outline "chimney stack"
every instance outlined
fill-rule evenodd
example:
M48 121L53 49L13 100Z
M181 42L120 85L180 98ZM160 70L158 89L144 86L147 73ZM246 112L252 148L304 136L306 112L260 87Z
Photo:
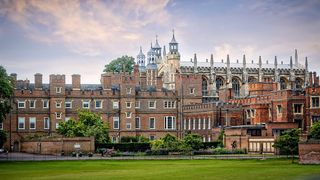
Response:
M81 86L81 76L78 74L73 74L72 77L72 90L80 90Z
M41 90L42 88L42 74L38 73L37 72L34 76L35 84L35 89Z
M104 90L111 89L111 75L109 73L105 73L101 75L101 83Z

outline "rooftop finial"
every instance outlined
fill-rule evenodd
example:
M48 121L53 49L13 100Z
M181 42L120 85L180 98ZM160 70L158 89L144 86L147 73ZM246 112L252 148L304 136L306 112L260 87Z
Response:
M246 57L244 53L243 58L243 67L246 68Z
M290 56L290 69L294 68L293 67L292 56Z
M308 59L309 58L305 57L305 70L308 71Z
M263 67L262 66L262 60L260 55L259 57L259 68Z
M295 65L298 65L298 56L297 49L295 49Z

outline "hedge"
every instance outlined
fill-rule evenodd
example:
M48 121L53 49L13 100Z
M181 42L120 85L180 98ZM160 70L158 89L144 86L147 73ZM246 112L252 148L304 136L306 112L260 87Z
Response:
M124 152L128 151L129 152L144 152L151 149L151 147L150 143L140 143L135 142L131 143L114 143L100 144L96 144L96 150L104 148L108 149L112 149L112 148L118 151Z
M221 142L219 141L215 141L213 142L205 142L201 143L204 145L202 145L202 149L209 149L216 148L222 146Z

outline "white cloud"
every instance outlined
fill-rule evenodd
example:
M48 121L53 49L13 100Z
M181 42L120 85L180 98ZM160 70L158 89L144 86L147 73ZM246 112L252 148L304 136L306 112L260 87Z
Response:
M0 16L6 15L14 22L23 27L29 37L34 40L47 43L61 43L74 52L84 55L96 56L100 55L104 52L110 52L117 51L120 45L136 41L142 38L142 31L143 27L151 24L165 26L169 16L165 8L170 0L164 0L160 1L154 0L138 0L140 1L125 0L108 2L91 0L92 1L82 1L76 0L62 1L54 0L50 1L34 0L21 0L19 1L4 1L1 3Z

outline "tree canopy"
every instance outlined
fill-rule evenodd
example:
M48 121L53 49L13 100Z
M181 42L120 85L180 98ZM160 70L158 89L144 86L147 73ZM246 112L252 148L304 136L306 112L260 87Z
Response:
M128 72L132 72L133 70L134 62L134 58L130 56L125 55L123 56L118 58L111 61L109 64L105 65L105 69L102 71L107 72L119 72L123 71Z
M316 139L320 139L320 121L316 121L318 122L313 123L312 128L311 126L310 134L311 138Z
M104 124L99 114L97 114L87 110L79 110L78 113L78 120L76 121L73 119L64 122L60 122L57 131L60 134L69 137L85 137L94 136L95 138L96 143L105 143L109 142L108 129L108 125Z
M9 113L11 108L10 103L10 99L13 94L12 78L9 76L8 75L5 69L1 66L0 67L0 124L5 119L7 114Z
M292 158L292 163L294 159L294 154L298 151L298 147L300 131L299 129L290 129L285 131L284 131L282 135L275 141L274 146L274 147L279 149L282 151L286 152L287 154L291 154Z

